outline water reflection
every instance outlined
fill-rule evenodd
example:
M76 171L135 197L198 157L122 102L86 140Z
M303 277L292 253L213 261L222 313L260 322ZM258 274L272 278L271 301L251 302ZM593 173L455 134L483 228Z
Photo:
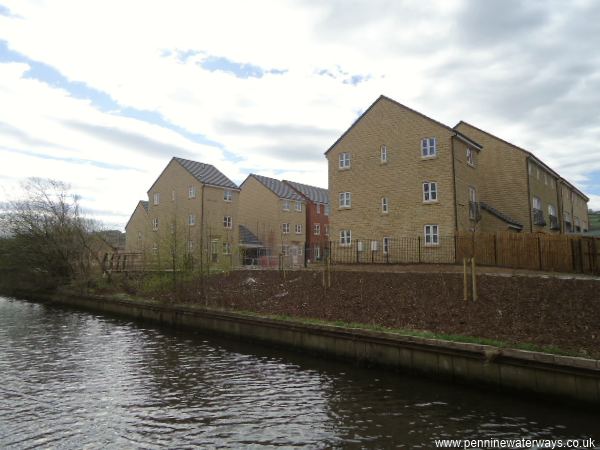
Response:
M28 448L36 446L69 448L142 447L149 448L190 446L343 448L431 448L434 438L543 437L553 438L574 438L593 437L600 416L551 407L381 371L359 369L347 365L242 343L152 327L112 318L66 309L0 298L0 447Z

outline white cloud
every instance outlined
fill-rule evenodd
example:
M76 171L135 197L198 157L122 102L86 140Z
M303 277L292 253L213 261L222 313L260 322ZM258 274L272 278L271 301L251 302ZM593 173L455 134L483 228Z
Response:
M121 184L118 211L129 212L166 163L167 157L159 157L153 142L165 144L166 150L188 149L200 161L212 163L239 184L249 172L301 180L325 187L328 179L323 153L370 103L382 93L449 125L466 120L530 150L579 186L599 191L600 155L596 147L600 133L595 123L600 102L600 59L593 50L580 55L573 49L588 47L598 32L580 20L593 21L600 13L594 2L578 1L569 6L551 3L544 6L507 8L495 0L476 5L463 1L348 2L291 1L228 1L205 3L188 0L166 3L154 1L101 2L5 0L4 4L19 18L0 16L0 37L15 51L52 66L69 78L106 93L122 106L158 112L170 123L221 144L225 152L215 147L201 145L163 127L100 112L88 102L71 98L67 92L21 76L28 68L21 64L3 65L0 74L0 102L0 120L14 128L0 130L0 146L50 153L54 157L83 159L138 168L142 172L112 171L90 166L81 169L100 210L108 210L113 183ZM203 70L199 64L209 55L270 69L285 70L283 74L266 74L261 78L239 78L228 72ZM57 176L75 177L76 163L53 161ZM359 74L367 80L355 85L342 81ZM177 52L196 51L183 62ZM27 141L16 129L41 142ZM111 128L119 131L112 140L107 137ZM501 25L490 27L489 15ZM0 177L13 171L3 168ZM17 160L13 153L5 157Z

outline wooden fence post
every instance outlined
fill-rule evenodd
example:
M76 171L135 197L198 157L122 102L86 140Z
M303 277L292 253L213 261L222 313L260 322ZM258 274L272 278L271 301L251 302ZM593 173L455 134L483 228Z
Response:
M475 258L474 256L471 260L472 270L472 300L475 301L477 300L477 295L476 274L476 265Z
M463 297L465 302L468 301L468 286L467 265L467 260L464 256L463 259Z
M539 269L541 270L543 269L542 252L541 240L541 236L539 234L538 237L537 241L538 245L538 251Z
M418 263L421 263L421 238L422 237L418 236Z
M493 234L494 254L494 265L497 266L498 266L498 260L497 241L497 232Z

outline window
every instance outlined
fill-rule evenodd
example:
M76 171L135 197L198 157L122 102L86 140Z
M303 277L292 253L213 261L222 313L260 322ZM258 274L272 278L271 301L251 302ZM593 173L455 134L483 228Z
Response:
M542 203L539 197L534 196L533 199L533 209L536 210L541 210L542 208Z
M386 145L382 145L380 148L380 157L381 163L387 163L387 147Z
M388 198L386 197L382 197L381 200L381 212L387 214L388 212Z
M373 240L372 242L371 240L371 251L374 252L378 250L378 241Z
M171 234L175 234L176 230L176 225L175 221L172 221L170 224L170 228Z
M439 226L437 225L425 225L424 229L425 241L425 245L438 245L439 243Z
M330 212L330 209L329 204L325 204L327 205L324 205L324 212L325 216L329 216Z
M282 250L281 252L283 256L287 256L289 253L289 246L285 245L282 246Z
M142 233L140 232L138 232L137 239L141 241L142 239Z
M317 224L313 224L313 234L316 235L320 235L320 224L316 223Z
M466 158L467 162L470 166L474 166L474 150L469 147L467 147L466 152Z
M288 200L283 200L283 211L289 211L290 209L290 201Z
M472 221L473 220L477 219L477 202L476 189L473 187L469 186L468 190L469 192L469 217Z
M153 203L154 205L158 205L160 202L160 193L154 193L153 198Z
M231 243L227 242L224 242L223 245L222 249L222 253L226 255L230 255L231 253Z
M572 228L571 217L570 213L566 212L564 214L565 228L567 232L572 232Z
M223 224L225 229L231 229L232 227L232 217L230 216L224 216Z
M339 194L339 204L340 208L350 208L351 206L351 193L349 192L343 192Z
M158 231L159 227L159 219L157 218L153 218L152 225L153 232L154 231Z
M435 182L424 182L423 185L423 201L426 202L436 202L437 200L437 183Z
M384 237L383 240L383 253L388 255L390 246L391 239L390 237Z
M339 168L341 169L345 169L350 168L351 164L351 158L350 153L345 152L339 154Z
M341 230L340 233L340 244L343 246L347 246L351 245L351 230Z
M328 226L326 223L324 232L325 236L329 236L329 224Z
M302 224L296 224L295 226L295 230L296 234L301 234L302 232Z
M287 234L289 233L290 229L290 224L288 223L283 223L282 226L282 233Z
M316 213L317 215L320 214L321 209L321 205L322 204L318 203L316 205Z
M191 253L193 251L194 245L194 241L192 240L188 240L187 250Z
M171 195L171 199L173 202L174 200L175 202L176 194L175 190L172 190Z
M575 230L577 232L581 232L581 226L580 219L577 217L574 218Z
M424 138L421 142L421 146L422 158L430 158L435 157L437 153L436 142L436 138Z
M296 252L298 256L302 256L303 254L303 249L301 247L297 247L296 250Z
M196 197L196 190L195 186L189 186L188 191L188 198L191 199Z
M319 246L315 246L314 248L314 252L313 253L316 260L320 259L320 248Z
M549 204L548 207L548 212L549 216L551 216L556 217L556 209L553 205Z
M188 225L191 226L195 225L196 218L195 214L189 214L188 219Z
M229 190L224 190L224 201L227 202L231 202L232 200L232 192Z
M302 202L300 201L296 201L296 211L301 212L302 210Z
M158 244L156 243L154 243L152 248L152 252L154 255L158 254Z

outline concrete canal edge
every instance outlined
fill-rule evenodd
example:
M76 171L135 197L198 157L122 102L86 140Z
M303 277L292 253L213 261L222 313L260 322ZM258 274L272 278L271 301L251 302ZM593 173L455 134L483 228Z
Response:
M363 364L377 365L472 385L483 385L502 390L524 392L580 405L600 406L600 360L594 360L513 349L501 349L492 346L448 341L328 325L318 325L256 317L237 313L203 309L189 306L160 304L147 301L118 299L99 296L69 296L61 295L50 298L52 302L155 322L179 328L183 327L315 353Z

